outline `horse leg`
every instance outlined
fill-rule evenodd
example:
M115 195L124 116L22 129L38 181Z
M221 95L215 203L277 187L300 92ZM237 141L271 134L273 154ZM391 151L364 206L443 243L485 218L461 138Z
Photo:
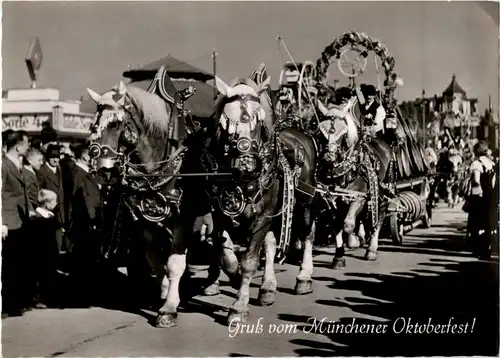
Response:
M248 248L242 258L240 266L241 268L241 285L235 301L229 311L228 320L228 324L231 326L238 323L244 323L248 320L249 312L248 304L249 302L249 291L251 281L256 272L259 265L259 255L264 239L270 228L270 222L263 225L256 225L257 230L252 230L250 236L251 239Z
M359 237L358 237L353 234L356 226L356 220L362 209L365 203L365 198L361 198L350 204L348 212L344 221L344 226L343 230L346 236L347 240L347 247L351 249L360 248L361 244Z
M348 212L344 221L343 229L337 234L336 239L336 249L334 258L332 263L334 271L345 268L346 264L344 255L345 255L344 241L349 247L352 248L356 245L356 242L349 242L353 239L352 234L354 230L357 216L364 206L365 200L364 198L360 198L350 204ZM358 238L356 247L359 247L359 240Z
M169 282L166 269L164 262L158 253L161 253L161 251L157 251L152 247L148 245L146 253L146 257L149 264L153 270L156 276L156 280L158 285L161 289L160 297L162 301L166 299L168 291L169 286Z
M184 225L176 225L173 231L172 246L170 255L167 261L168 291L166 296L166 300L158 313L155 326L164 328L176 326L177 322L177 309L180 302L179 291L179 286L180 280L186 268L186 264L187 244L185 234L186 234ZM187 226L191 228L193 226Z
M235 288L239 288L241 283L241 275L239 269L239 264L238 259L234 251L234 245L228 233L225 231L220 235L221 241L221 245L222 251L220 264L222 265L222 269L228 277L230 281L231 287Z
M369 245L365 254L365 259L369 261L374 261L377 259L378 243L380 232L383 226L387 211L388 207L388 201L381 203L379 210L379 215L378 222L376 226L373 231L372 235L370 236Z
M275 296L277 288L277 281L275 276L274 265L276 253L277 245L276 237L271 229L266 235L264 239L263 247L265 251L265 264L263 276L262 284L259 290L259 301L262 306L266 306L271 305L275 302Z
M312 285L313 261L313 256L312 254L315 235L315 223L314 221L309 225L307 225L311 228L309 233L306 237L304 241L303 256L301 264L299 273L296 279L295 293L298 295L308 294L313 292Z

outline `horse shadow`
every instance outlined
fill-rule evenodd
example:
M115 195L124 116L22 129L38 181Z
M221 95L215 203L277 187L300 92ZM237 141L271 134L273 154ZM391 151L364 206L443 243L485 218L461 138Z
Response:
M411 271L409 275L403 277L394 273L388 274L377 274L345 273L345 279L332 279L329 288L349 292L343 299L317 299L316 304L332 308L349 308L353 316L336 319L330 330L316 328L312 330L311 317L300 315L284 313L277 315L280 319L297 324L299 329L307 333L307 339L293 339L289 341L296 345L295 353L306 356L424 356L439 355L446 356L497 355L499 348L499 325L498 264L481 261L451 262L444 261L437 265L426 266L425 272L419 268ZM314 339L316 335L325 336L331 341L325 344ZM359 331L363 325L367 327L374 327L372 331ZM348 331L349 324L354 324L358 331ZM453 334L447 327L449 322L451 327L456 324ZM415 328L416 323L425 328ZM381 327L379 332L375 331L376 327ZM375 277L379 282L372 281Z

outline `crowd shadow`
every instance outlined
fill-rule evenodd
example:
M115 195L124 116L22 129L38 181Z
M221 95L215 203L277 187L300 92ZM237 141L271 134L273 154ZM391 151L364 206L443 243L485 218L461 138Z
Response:
M293 351L300 356L458 356L497 356L499 352L499 284L498 245L494 245L494 257L488 261L474 260L468 250L464 233L458 230L463 224L451 223L440 227L453 230L438 235L421 231L407 235L403 244L399 246L387 244L387 239L382 241L379 252L409 253L433 256L413 270L383 274L345 273L345 279L334 279L330 277L314 277L314 281L329 282L328 287L336 290L349 291L358 297L345 297L341 299L323 298L316 300L317 304L333 308L347 308L353 311L353 316L340 318L332 325L322 325L323 331L319 328L318 322L323 317L318 317L316 329L311 332L311 317L286 313L279 314L279 319L297 324L299 329L309 333L307 339L293 339L289 341L298 347ZM386 333L366 333L339 331L340 327L348 328L355 316L354 322L357 327L386 327ZM432 334L432 325L447 325L450 321L450 329ZM317 339L317 335L326 336L330 343ZM446 331L451 329L457 323L455 334ZM420 333L419 329L427 328L431 331ZM414 323L424 326L415 330ZM327 265L320 261L319 266Z

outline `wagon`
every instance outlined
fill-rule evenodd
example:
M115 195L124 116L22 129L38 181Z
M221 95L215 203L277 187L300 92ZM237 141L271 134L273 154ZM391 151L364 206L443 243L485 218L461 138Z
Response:
M404 240L404 235L418 226L430 227L432 220L432 210L429 200L430 184L430 166L424 154L423 148L418 142L408 119L403 116L395 98L395 93L397 86L403 83L394 71L395 61L384 44L377 40L363 33L351 31L342 35L325 48L315 65L309 61L303 63L287 62L283 67L280 77L280 93L289 93L293 98L287 101L295 104L295 110L299 109L303 98L308 92L303 90L312 86L334 91L331 85L326 85L327 79L327 70L332 63L336 62L340 72L349 79L351 88L356 88L355 78L364 72L372 54L374 64L377 74L379 94L379 100L386 112L393 114L386 119L386 128L392 129L396 138L393 142L393 158L389 172L389 182L385 184L391 188L396 197L390 199L387 215L384 224L384 233L386 237L391 237L394 244L402 244ZM354 118L360 118L359 103L353 106L353 113ZM385 73L384 90L378 71Z

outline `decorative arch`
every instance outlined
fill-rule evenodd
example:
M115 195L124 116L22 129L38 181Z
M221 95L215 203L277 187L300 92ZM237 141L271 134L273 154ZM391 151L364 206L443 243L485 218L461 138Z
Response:
M332 62L339 60L346 46L350 46L358 48L365 60L368 56L369 52L374 52L380 58L385 74L385 79L383 85L385 89L382 99L383 104L388 114L394 116L397 103L395 96L395 92L398 85L402 83L394 69L395 65L395 59L390 54L386 46L376 39L365 34L354 31L344 33L341 37L336 39L329 45L325 48L316 64L316 79L317 85L324 88L328 88L327 81L327 71Z

